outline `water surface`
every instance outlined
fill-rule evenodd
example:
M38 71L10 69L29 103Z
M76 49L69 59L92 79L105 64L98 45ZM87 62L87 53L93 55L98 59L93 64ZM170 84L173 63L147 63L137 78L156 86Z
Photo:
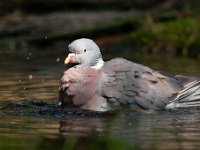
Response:
M82 115L50 116L43 115L39 116L23 115L25 114L17 115L10 113L5 113L5 110L0 110L0 149L50 149L79 149L83 150L92 149L172 149L199 149L200 143L200 111L197 107L192 109L184 109L171 112L158 112L154 114L146 114L131 112L122 112L99 115ZM26 51L26 52L17 55L9 54L1 54L0 86L0 108L7 106L10 103L18 104L31 101L38 101L51 102L56 106L57 100L59 80L63 67L63 63L64 55L58 54L43 54L31 53Z

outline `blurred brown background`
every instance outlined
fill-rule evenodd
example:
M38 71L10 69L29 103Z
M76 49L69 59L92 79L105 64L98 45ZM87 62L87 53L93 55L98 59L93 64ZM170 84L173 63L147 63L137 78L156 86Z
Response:
M25 49L42 51L46 50L52 53L58 53L62 54L67 48L67 44L73 40L82 37L86 37L94 39L99 45L104 53L106 50L105 59L109 59L117 55L129 59L154 66L159 69L168 67L169 60L174 59L174 65L178 64L182 68L187 64L196 73L199 65L198 60L200 56L200 34L199 10L200 2L196 0L124 0L51 0L3 0L0 3L0 53L19 53ZM160 62L164 62L164 66L157 64L151 64L154 62ZM185 71L182 69L180 71Z

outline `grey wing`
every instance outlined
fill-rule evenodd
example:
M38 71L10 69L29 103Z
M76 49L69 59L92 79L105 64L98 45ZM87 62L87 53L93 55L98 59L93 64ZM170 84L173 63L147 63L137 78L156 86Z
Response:
M165 76L147 67L122 59L118 58L119 59L114 59L106 63L103 68L105 73L106 79L104 83L102 91L102 95L107 99L109 104L114 106L119 105L124 105L138 108L137 107L141 108L145 110L150 110L161 109L165 107L167 103L175 97L182 87L178 82L174 83L173 79Z

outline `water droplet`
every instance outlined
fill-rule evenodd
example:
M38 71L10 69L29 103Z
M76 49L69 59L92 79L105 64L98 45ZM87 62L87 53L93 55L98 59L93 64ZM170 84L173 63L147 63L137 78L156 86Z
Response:
M33 75L29 75L28 78L30 80L34 79L33 78Z
M27 60L31 59L29 58L31 57L26 57Z
M60 60L60 58L57 58L56 61L59 62Z
M49 38L47 37L49 36L45 36L45 39Z

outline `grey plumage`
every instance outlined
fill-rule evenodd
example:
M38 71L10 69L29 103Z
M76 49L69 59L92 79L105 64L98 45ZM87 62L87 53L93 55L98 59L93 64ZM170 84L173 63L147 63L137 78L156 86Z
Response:
M157 109L164 109L167 104L174 98L183 87L180 81L175 78L168 77L150 69L150 68L131 62L121 58L117 58L106 62L102 69L105 74L107 78L107 82L103 83L102 94L104 96L109 100L109 99L114 97L119 103L123 105L130 104L137 104L143 109L147 110L152 109L156 110ZM115 73L113 76L113 71Z
M145 110L143 111L166 109L172 109L178 107L200 106L200 79L195 77L189 77L178 75L174 76L165 74L151 69L148 67L120 58L113 59L104 63L102 60L99 48L96 50L97 45L93 46L94 42L88 39L78 39L69 46L74 52L78 51L78 55L74 62L80 62L77 66L66 69L62 77L59 95L59 99L63 107L76 107L84 109L99 111L115 110L121 108L129 108L135 110ZM93 63L91 58L87 59L88 55L94 58L95 63ZM79 45L79 41L81 41L81 46ZM94 66L90 64L95 64Z

